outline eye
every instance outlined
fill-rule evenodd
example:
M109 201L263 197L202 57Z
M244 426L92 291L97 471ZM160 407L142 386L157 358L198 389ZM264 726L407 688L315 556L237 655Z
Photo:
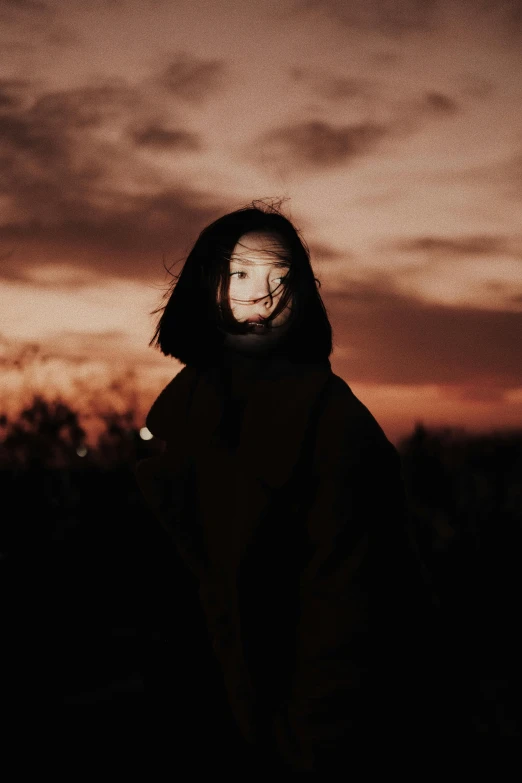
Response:
M273 290L277 290L281 285L283 283L287 276L285 274L285 276L277 278L275 278L274 283L276 284L276 288Z
M247 273L243 271L241 271L231 272L230 277L231 277L235 275L245 275L245 277Z

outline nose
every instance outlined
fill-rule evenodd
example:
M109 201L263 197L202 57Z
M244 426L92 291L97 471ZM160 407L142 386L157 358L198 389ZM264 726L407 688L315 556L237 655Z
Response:
M265 284L265 293L259 296L254 298L252 301L253 304L258 304L264 307L268 307L271 306L273 299L269 284Z

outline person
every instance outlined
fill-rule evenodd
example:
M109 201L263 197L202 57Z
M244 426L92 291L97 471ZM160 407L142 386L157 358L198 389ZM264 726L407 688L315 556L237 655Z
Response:
M372 414L331 367L333 333L302 234L277 206L256 202L216 219L201 232L170 290L150 344L185 365L154 401L145 421L149 431L164 444L162 453L136 464L136 477L144 496L169 534L196 584L213 657L217 662L231 714L254 764L304 774L337 770L367 745L405 747L416 735L438 744L436 733L450 716L436 711L436 701L444 676L436 658L438 602L419 557L407 514L400 456Z

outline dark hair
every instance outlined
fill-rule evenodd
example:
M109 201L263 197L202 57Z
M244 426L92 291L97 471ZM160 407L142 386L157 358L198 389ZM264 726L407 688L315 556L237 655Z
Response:
M222 350L225 332L240 332L244 327L237 324L228 302L230 257L239 239L248 232L269 232L277 234L285 249L284 258L290 265L280 300L271 317L275 317L293 297L288 327L277 348L292 360L310 362L327 360L332 351L332 329L318 289L320 283L315 277L311 266L309 249L298 231L276 206L255 200L252 204L222 216L203 229L189 254L179 275L174 275L174 280L165 294L166 303L151 314L161 313L154 335L149 344L159 348L164 355L174 357L185 365L204 366L216 361Z

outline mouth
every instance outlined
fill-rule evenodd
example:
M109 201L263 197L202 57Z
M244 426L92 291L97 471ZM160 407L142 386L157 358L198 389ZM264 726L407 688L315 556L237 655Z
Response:
M262 333L268 331L270 327L269 323L264 320L248 320L244 322L247 329L251 332L258 333Z

